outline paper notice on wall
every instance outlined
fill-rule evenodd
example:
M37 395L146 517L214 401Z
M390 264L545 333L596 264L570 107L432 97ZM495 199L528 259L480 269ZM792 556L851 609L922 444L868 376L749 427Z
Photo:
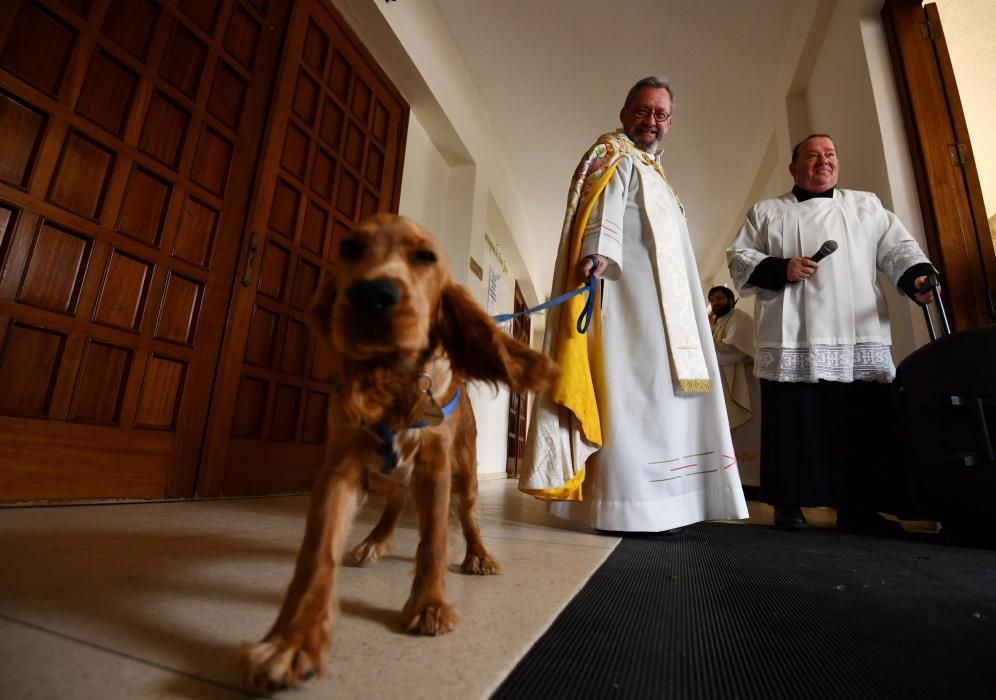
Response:
M489 315L496 316L498 289L500 278L498 273L493 267L489 266L488 275L488 290L487 311Z

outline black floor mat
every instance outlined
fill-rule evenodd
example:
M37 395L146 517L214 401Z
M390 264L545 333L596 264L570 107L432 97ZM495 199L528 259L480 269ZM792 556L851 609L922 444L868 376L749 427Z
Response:
M830 529L790 533L759 526L698 524L676 540L624 539L497 690L493 698L764 698L996 698L996 552L844 534Z

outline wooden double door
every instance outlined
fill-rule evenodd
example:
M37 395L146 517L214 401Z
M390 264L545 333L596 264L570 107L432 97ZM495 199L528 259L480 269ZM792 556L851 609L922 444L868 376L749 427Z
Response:
M372 211L396 210L409 106L325 0L7 0L0 25L0 502L135 498L148 499L275 493L307 489L321 457L329 393L328 370L306 328L306 309L311 293L325 274L336 234Z

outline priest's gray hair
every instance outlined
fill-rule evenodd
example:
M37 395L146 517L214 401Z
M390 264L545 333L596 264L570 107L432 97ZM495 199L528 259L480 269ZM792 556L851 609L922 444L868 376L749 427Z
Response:
M673 114L675 106L674 97L674 93L669 81L666 77L650 76L639 80L628 92L624 104L624 108L628 106L634 98L638 91L644 88L661 88L666 89L671 100L671 110Z

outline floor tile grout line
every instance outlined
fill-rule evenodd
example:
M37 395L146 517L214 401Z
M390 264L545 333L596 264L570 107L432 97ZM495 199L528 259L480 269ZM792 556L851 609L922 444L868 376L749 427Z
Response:
M272 696L255 694L244 687L230 685L222 682L175 668L131 654L94 642L13 617L4 613L0 613L0 620L24 627L74 643L78 644L146 666L194 680L237 693L245 697L264 698L271 698Z
M69 553L89 553L110 550L125 549L152 544L159 545L168 542L177 542L244 533L258 536L260 532L266 532L266 529L240 527L239 529L202 532L183 535L171 535L165 534L160 537L148 537L141 533L136 533L118 543L88 547L78 547L41 551L37 550L28 552L18 553L0 554L0 561L16 559L37 558L61 555Z

